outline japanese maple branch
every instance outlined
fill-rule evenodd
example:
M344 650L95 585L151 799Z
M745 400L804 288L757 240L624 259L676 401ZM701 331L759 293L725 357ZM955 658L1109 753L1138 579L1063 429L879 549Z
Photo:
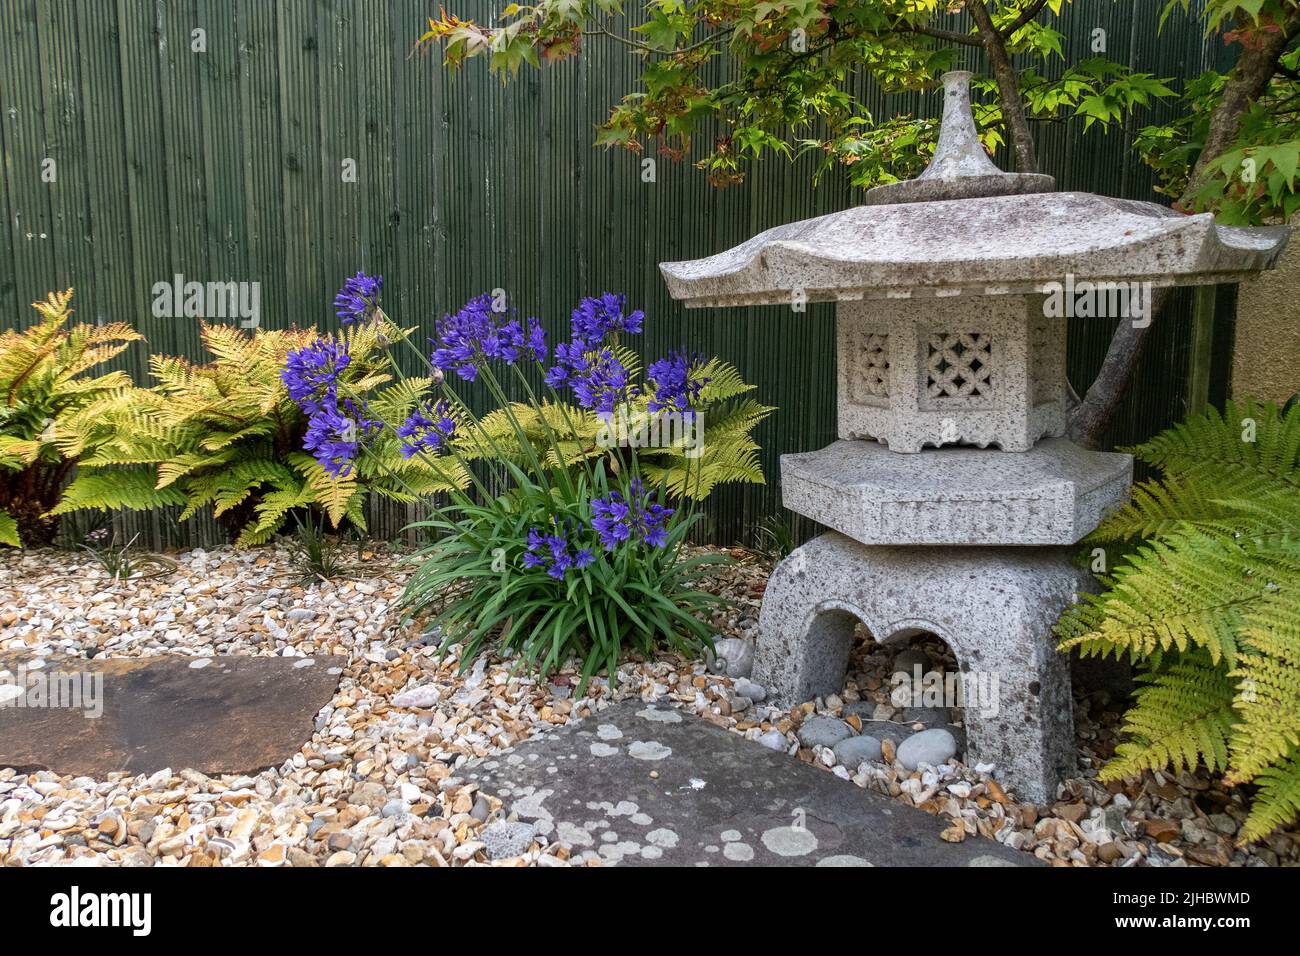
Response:
M1047 0L1036 0L1024 9L1012 24L1000 31L1001 36L1008 39L1023 27L1036 18L1046 5Z
M1008 53L1004 35L998 31L983 0L965 0L965 6L975 22L981 42L998 87L1000 104L1016 158L1016 170L1021 173L1035 173L1039 171L1034 143L1025 112L1023 98L1019 89L1017 73Z
M649 54L664 56L673 56L688 53L713 43L720 39L729 35L736 30L734 26L723 28L712 33L702 39L684 47L668 49L662 49L619 35L601 26L594 30L581 31L583 36L604 36L630 48Z

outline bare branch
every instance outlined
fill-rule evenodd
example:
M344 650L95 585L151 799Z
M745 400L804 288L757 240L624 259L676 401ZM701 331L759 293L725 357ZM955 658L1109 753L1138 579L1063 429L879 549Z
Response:
M1035 146L1025 113L1023 98L1019 89L1017 73L1006 48L1005 40L995 27L988 9L982 0L965 0L965 5L975 22L999 90L999 100L1016 157L1018 173L1037 173L1038 169Z
M582 36L603 36L636 50L649 54L664 56L673 56L688 53L715 42L719 39L729 35L736 30L734 26L721 29L685 47L666 49L659 48L619 35L601 26L594 30L581 31Z
M982 47L982 42L976 35L967 34L919 25L901 23L897 25L899 29L961 45L976 47Z
M1016 20L1007 28L1001 31L1001 35L1008 39L1028 23L1036 18L1046 5L1047 0L1034 0L1029 6L1024 9Z

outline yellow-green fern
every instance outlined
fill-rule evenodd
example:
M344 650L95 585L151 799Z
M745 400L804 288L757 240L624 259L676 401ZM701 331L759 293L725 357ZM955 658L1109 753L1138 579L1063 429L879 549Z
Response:
M302 446L307 421L280 378L288 353L320 338L316 330L264 330L250 333L232 326L204 324L201 336L214 361L198 365L180 357L153 356L150 367L156 383L151 389L127 388L105 394L87 408L84 427L97 429L98 441L53 514L91 508L149 509L164 504L182 504L181 521L208 508L240 547L263 543L279 532L294 509L319 509L335 527L346 521L364 530L364 501L371 492L403 502L468 484L468 475L454 465L400 455L400 442L389 428L374 436L350 475L333 477ZM353 356L339 384L350 396L372 400L384 421L401 421L419 399L418 382L392 382L383 348L409 334L390 322L378 320L334 335Z
M57 501L65 479L80 457L93 451L105 435L101 422L90 412L132 388L129 378L121 370L95 375L93 370L118 356L141 336L124 323L69 325L73 291L69 289L32 304L41 319L25 331L0 331L0 543L37 545L52 542L58 522L47 514Z
M629 432L657 428L658 445L636 449L642 470L652 483L664 483L671 496L703 500L721 483L765 483L759 460L760 448L751 432L775 410L746 395L756 387L744 382L736 368L714 358L692 375L707 381L694 404L701 428L697 441L663 425L668 420L648 411L649 394L641 394L624 407L625 419L613 418L612 427L593 411L544 399L537 404L516 402L505 409L495 409L482 417L483 432L465 428L456 438L456 447L464 457L503 459L526 469L531 459L528 448L519 444L517 423L532 444L531 454L552 468L562 464L580 470L583 461L607 457L616 469L627 446L619 445L624 420ZM614 354L632 378L640 366L633 351L619 347Z
M1260 786L1241 839L1258 839L1300 812L1300 557L1300 408L1248 402L1188 420L1133 450L1137 457L1162 469L1163 477L1135 488L1131 502L1103 523L1085 544L1113 550L1118 564L1103 580L1107 590L1068 610L1056 627L1062 649L1129 657L1143 669L1134 704L1124 719L1128 737L1101 775L1110 780L1153 768L1207 766L1231 785L1252 782Z

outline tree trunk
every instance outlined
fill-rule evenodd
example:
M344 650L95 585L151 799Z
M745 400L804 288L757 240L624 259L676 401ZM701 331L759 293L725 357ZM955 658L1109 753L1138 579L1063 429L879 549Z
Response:
M1187 206L1203 181L1207 167L1227 150L1237 135L1241 116L1266 90L1277 68L1279 58L1292 38L1300 31L1300 12L1290 18L1273 33L1253 30L1249 21L1238 25L1244 31L1249 31L1252 41L1243 51L1225 87L1222 99L1212 114L1206 139L1183 194L1175 205L1178 209ZM1128 390L1152 329L1169 298L1169 290L1161 289L1153 296L1151 321L1139 328L1129 321L1121 322L1112 339L1100 371L1084 397L1071 413L1067 434L1074 442L1088 448L1098 448Z
M1029 127L1018 85L1017 75L1007 50L1004 37L997 30L983 0L966 0L966 6L975 22L999 90L999 97L1004 119L1016 159L1016 171L1022 173L1039 173L1035 146Z

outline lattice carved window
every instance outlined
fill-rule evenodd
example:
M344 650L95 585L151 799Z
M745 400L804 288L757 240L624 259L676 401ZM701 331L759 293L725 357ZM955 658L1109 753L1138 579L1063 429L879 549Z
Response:
M935 332L929 336L925 370L927 395L932 401L943 404L973 404L982 403L993 398L992 337L985 333L961 333Z
M886 404L889 396L889 378L890 374L889 349L889 335L870 333L865 336L858 361L857 374L857 397L859 401L871 404Z

